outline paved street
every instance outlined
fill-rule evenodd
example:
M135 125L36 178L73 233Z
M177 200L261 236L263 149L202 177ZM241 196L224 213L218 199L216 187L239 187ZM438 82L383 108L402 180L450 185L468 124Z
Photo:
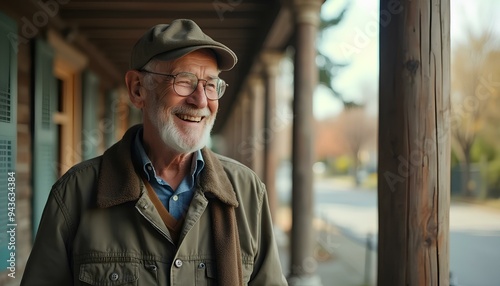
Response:
M450 211L450 268L459 286L500 286L500 211L479 206L461 203L452 203ZM359 243L360 245L364 245L368 233L372 233L376 239L377 227L377 199L375 190L364 190L360 189L348 190L347 187L330 180L317 182L315 186L315 209L317 215L333 224L348 238ZM286 199L282 194L282 199Z
M452 203L450 210L450 269L453 275L453 285L466 286L500 286L500 211L481 206L461 203ZM352 189L339 182L329 181L318 181L315 185L315 210L317 216L335 226L342 235L341 237L333 236L330 242L334 245L334 253L337 254L337 259L343 260L344 267L352 269L351 273L360 274L359 281L363 281L365 257L366 252L364 248L368 233L373 234L373 241L376 245L377 227L377 198L375 190ZM289 201L289 192L283 191L287 189L283 181L277 185L281 185L280 201ZM372 275L376 274L376 252L371 255ZM355 285L353 284L329 284L324 282L324 285ZM317 270L324 272L327 264ZM353 246L359 248L353 251ZM335 264L330 267L340 267Z

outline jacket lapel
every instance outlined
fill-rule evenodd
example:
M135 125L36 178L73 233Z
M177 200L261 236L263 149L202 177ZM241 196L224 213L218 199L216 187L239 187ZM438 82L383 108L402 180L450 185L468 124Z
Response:
M212 151L205 147L201 151L205 162L205 166L199 177L199 185L201 189L205 194L205 196L213 196L224 203L237 208L239 204L232 185L221 163L217 157Z
M128 130L122 139L103 153L100 171L97 184L97 206L103 208L109 207L138 199L141 193L141 184L140 179L135 170L132 159L132 143L135 136L141 125L136 125Z

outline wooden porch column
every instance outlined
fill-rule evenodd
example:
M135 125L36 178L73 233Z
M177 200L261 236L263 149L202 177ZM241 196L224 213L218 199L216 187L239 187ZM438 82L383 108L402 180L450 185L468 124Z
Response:
M277 77L279 68L279 64L282 57L282 53L264 52L261 58L263 64L265 87L264 130L263 135L265 136L264 147L264 181L267 190L272 219L275 223L277 206L276 181L277 155L276 148L276 138L277 134L276 125L277 116L276 111L276 92Z
M225 155L232 158L235 158L236 150L235 145L237 144L235 143L237 139L235 129L236 125L235 120L236 122L236 118L235 111L236 107L233 107L233 109L228 119L227 127L225 127L226 131L225 132L224 140L226 144L227 148L227 152Z
M253 73L248 79L247 84L250 96L250 103L251 121L250 135L241 147L245 155L251 157L251 167L262 180L264 177L264 158L263 151L264 147L261 139L264 125L264 89L262 77L259 73Z
M424 0L420 1L402 0L381 0L380 59L380 79L379 86L380 104L378 187L379 227L378 250L378 285L407 285L411 286L432 285L449 286L449 210L450 188L450 28L450 0Z
M234 149L233 158L238 161L241 162L243 157L241 153L238 149L238 146L243 139L243 130L242 126L243 120L243 112L244 108L243 103L240 99L240 101L236 102L234 110L234 119L233 117L234 123L234 129L233 129L235 136L235 140L233 141L234 147Z
M289 280L289 285L321 285L321 281L316 274L316 262L313 257L313 247L315 243L315 236L313 232L313 176L312 172L313 156L313 113L312 106L313 92L318 82L318 70L315 62L317 34L319 24L320 8L323 0L293 0L295 28L294 90L293 111L292 175L292 218L291 241L291 266Z
M255 124L252 120L252 110L250 94L247 88L244 88L241 93L241 100L243 109L242 112L242 122L241 126L242 132L238 147L238 153L240 154L241 162L242 163L251 168L252 163L250 154L246 154L241 148L242 144L247 143L250 137L251 137L252 125Z

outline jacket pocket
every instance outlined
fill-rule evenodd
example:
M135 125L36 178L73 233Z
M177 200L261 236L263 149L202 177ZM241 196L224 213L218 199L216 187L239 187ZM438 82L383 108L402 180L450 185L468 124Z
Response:
M211 260L206 261L199 261L197 265L196 272L196 286L206 286L217 285L217 273L215 265L215 261ZM243 285L248 285L253 269L253 263L247 263L243 262L242 268L242 272Z
M206 286L217 285L216 280L216 272L214 263L211 259L207 261L199 261L197 264L195 274L196 272L196 286Z
M127 285L128 286L137 285L138 277L138 271L139 264L129 262L125 263L119 262L113 262L109 263L88 263L80 265L79 276L79 280L90 285L101 286Z

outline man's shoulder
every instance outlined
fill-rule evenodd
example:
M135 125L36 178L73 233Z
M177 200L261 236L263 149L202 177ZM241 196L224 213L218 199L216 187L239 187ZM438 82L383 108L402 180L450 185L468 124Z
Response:
M244 173L253 176L257 176L253 170L247 166L240 162L236 160L226 156L219 154L215 153L215 154L217 158L221 163L224 168L225 169L229 171L243 172Z
M234 185L239 185L239 187L243 187L241 184L245 185L249 187L252 186L257 189L263 189L264 185L259 176L252 169L240 162L236 160L220 154L216 154L217 159L220 161L227 175L230 179Z
M247 167L238 161L229 157L216 153L214 153L215 155L219 160L223 164L232 165L240 167Z
M77 179L94 180L99 172L100 164L102 159L102 155L94 158L83 161L77 164L72 167L54 184L54 189L65 185L70 181Z

